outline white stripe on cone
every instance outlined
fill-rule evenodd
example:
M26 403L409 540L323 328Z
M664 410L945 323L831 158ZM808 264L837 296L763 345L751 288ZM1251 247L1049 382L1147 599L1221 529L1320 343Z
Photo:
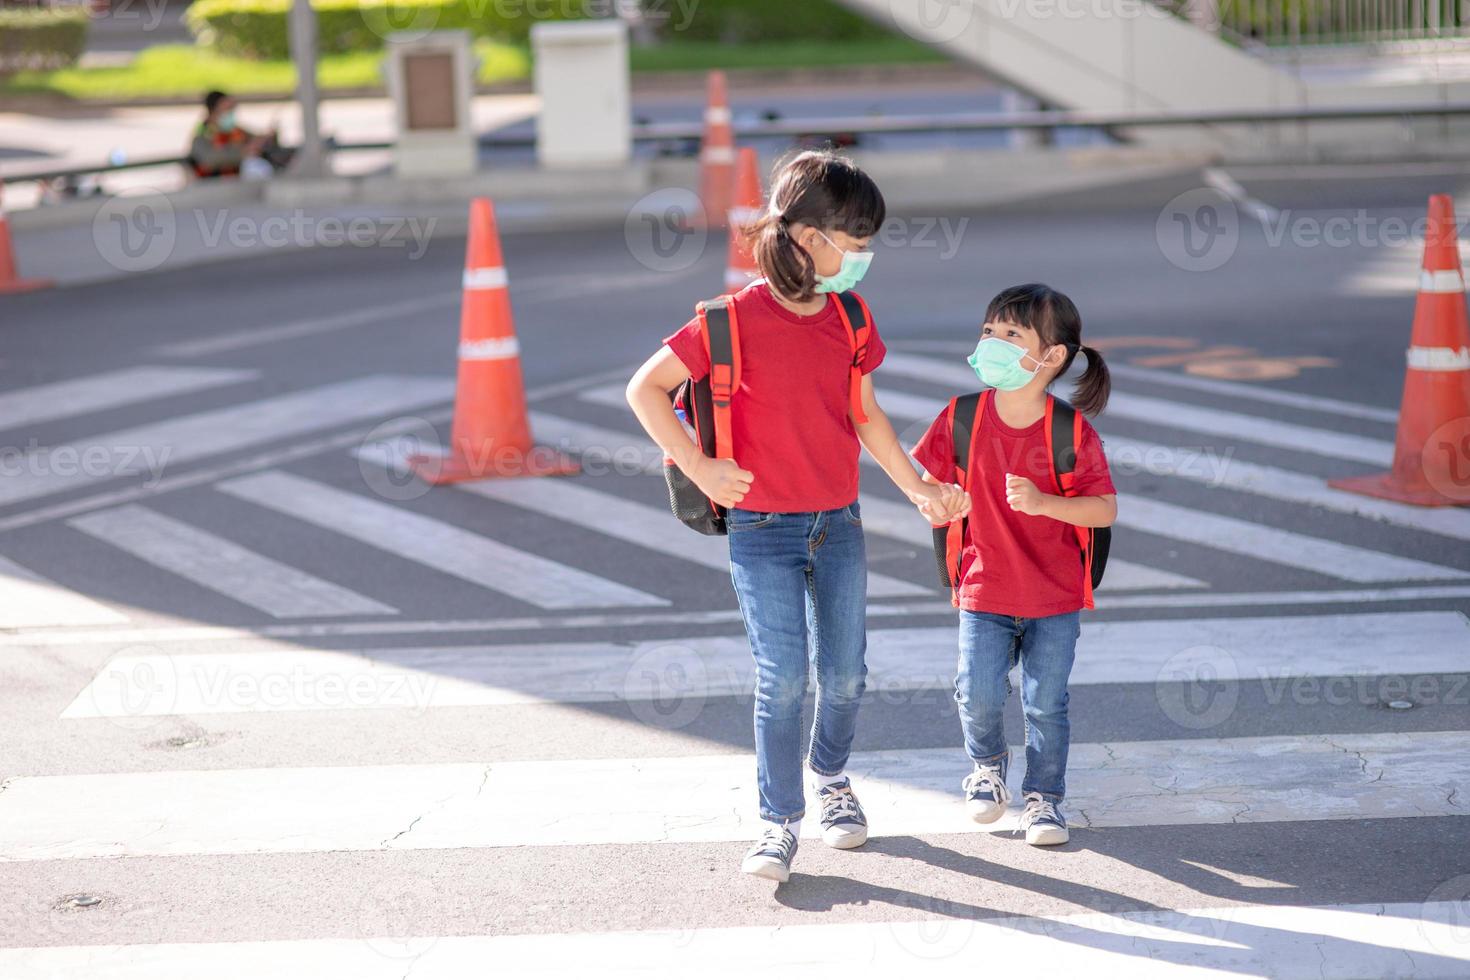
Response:
M703 163L734 164L736 156L733 146L706 146L701 151L700 158Z
M729 124L732 118L730 108L723 106L710 106L705 110L704 120L707 124L714 125Z
M519 348L517 338L513 336L492 338L461 342L458 349L459 360L496 360L513 358L519 356Z
M463 289L493 289L506 287L508 283L505 267L485 267L483 268L465 268L463 276Z
M1470 371L1470 347L1462 347L1458 350L1446 347L1427 347L1411 346L1407 351L1407 363L1410 368L1425 371Z
M1449 270L1421 270L1420 291L1430 293L1449 293L1464 292L1466 288L1462 272L1456 269Z
M742 288L761 275L758 270L746 270L731 268L726 270L725 281L727 288Z
M752 223L759 218L762 212L760 208L744 207L733 207L728 212L729 224L739 226Z

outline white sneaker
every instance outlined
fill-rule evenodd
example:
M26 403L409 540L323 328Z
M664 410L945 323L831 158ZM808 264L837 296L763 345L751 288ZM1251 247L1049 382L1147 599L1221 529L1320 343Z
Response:
M849 849L861 846L868 839L868 828L865 815L852 790L849 779L845 778L840 782L818 787L817 796L821 806L821 822L824 842L834 848Z
M967 811L973 821L983 824L992 823L999 819L1006 811L1011 795L1006 785L999 765L976 764L974 769L964 780L962 785L965 795Z
M1025 830L1027 843L1040 846L1057 845L1067 843L1069 839L1069 832L1064 818L1055 804L1035 791L1024 795L1025 806L1019 826Z
M743 873L783 883L789 880L791 864L798 846L796 834L785 825L779 827L770 825L744 858L741 869Z

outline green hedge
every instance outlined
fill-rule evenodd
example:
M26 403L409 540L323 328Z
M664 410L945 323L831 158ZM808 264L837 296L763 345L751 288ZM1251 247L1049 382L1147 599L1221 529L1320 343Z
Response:
M562 3L512 2L505 0L312 0L318 22L318 49L326 55L381 49L387 35L401 31L419 33L430 30L464 29L476 36L505 41L525 42L537 11L559 11L572 5ZM195 37L221 54L263 60L277 60L290 58L287 19L291 0L195 0L185 13L187 22Z
M699 0L691 5L673 0L643 0L651 19L660 19L660 35L666 39L714 40L729 43L747 43L768 40L807 40L838 41L889 37L894 32L829 0ZM692 16L685 17L684 7L692 7Z
M67 67L77 62L84 50L89 22L88 10L81 6L64 8L0 8L0 74L9 74L22 70L50 70Z

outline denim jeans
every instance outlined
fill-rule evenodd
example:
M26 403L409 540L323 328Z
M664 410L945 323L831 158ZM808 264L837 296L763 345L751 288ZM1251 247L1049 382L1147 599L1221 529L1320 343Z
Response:
M775 822L800 819L805 808L803 761L816 773L834 776L846 767L866 679L866 556L859 506L856 501L846 507L827 511L778 513L730 509L727 516L731 574L756 666L754 721L760 817ZM802 719L810 663L816 669L816 707L809 740Z
M1003 730L1003 708L1011 690L1009 672L1019 658L1021 668L1026 764L1021 793L1038 792L1055 803L1065 796L1065 777L1070 735L1068 715L1068 680L1080 631L1080 612L1033 618L961 610L959 636L960 656L955 691L967 754L977 763L1000 764L1003 776L1008 769L1009 751Z

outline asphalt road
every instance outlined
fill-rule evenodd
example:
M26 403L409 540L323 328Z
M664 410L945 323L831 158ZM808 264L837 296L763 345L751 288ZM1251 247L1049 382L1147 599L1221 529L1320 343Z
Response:
M1072 693L1071 843L1048 852L964 821L957 788L966 768L949 692L953 615L932 579L925 529L874 467L863 467L870 571L885 584L871 600L873 690L864 709L852 768L875 838L854 854L804 841L791 882L777 890L736 873L754 827L747 651L720 557L659 513L663 498L630 413L613 397L632 368L722 282L724 241L649 241L646 226L507 236L504 247L534 424L543 439L586 450L587 474L541 486L425 489L390 475L403 433L448 432L464 239L433 235L423 248L322 248L0 300L8 489L0 489L0 554L8 564L0 648L0 976L246 976L280 955L330 976L451 976L456 962L522 975L596 963L599 972L741 973L801 962L938 974L1042 956L1093 975L1176 976L1205 965L1255 976L1467 976L1467 778L1470 750L1470 510L1408 511L1327 492L1324 479L1374 470L1393 439L1419 254L1405 234L1432 192L1460 192L1468 173L1407 169L1232 170L1248 199L1180 237L1204 179L1184 178L982 213L896 215L863 289L893 356L877 375L881 399L909 440L959 386L986 300L1003 285L1040 278L1072 295L1116 371L1115 404L1099 419L1121 498L1108 590L1088 617Z

